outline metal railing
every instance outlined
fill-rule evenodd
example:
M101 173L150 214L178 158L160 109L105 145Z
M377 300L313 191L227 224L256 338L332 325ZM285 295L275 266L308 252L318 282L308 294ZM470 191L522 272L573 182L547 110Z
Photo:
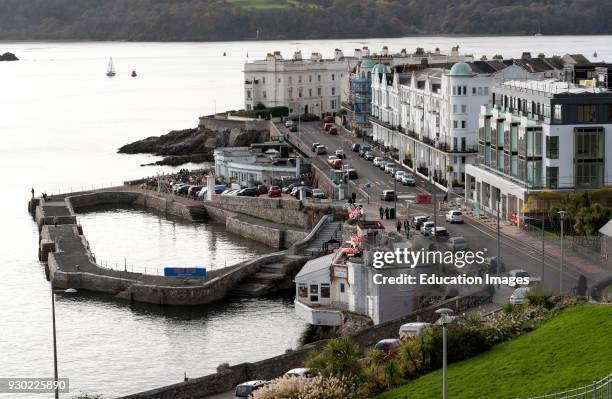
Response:
M540 396L530 397L527 399L548 399L546 398L555 399L612 399L612 372L598 381L594 381L590 384L568 390L546 394Z

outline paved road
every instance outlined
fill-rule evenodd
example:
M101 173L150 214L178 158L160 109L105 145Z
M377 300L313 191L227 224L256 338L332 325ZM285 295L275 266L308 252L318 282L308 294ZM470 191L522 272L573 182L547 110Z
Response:
M343 162L358 171L359 178L353 181L362 191L358 193L358 201L365 202L363 185L368 182L373 183L370 192L370 203L380 203L383 207L392 206L390 202L380 202L380 193L384 190L396 189L398 196L398 214L412 216L421 214L433 216L433 205L426 205L414 204L410 199L420 192L437 193L439 202L445 196L437 187L433 186L427 181L415 175L417 182L416 187L410 187L399 184L390 176L351 150L352 144L362 142L357 139L344 133L339 129L340 135L330 135L321 129L321 122L301 123L300 133L291 133L310 148L313 142L318 142L328 147L328 151L331 155L337 149L343 149L348 158ZM522 242L504 236L501 241L500 251L506 265L507 270L516 269L525 269L533 276L540 276L542 268L542 252L534 241L534 247L527 246ZM495 256L497 252L497 235L495 230L484 224L471 219L464 224L447 225L443 212L438 212L437 219L438 225L447 227L452 236L464 236L473 250L486 250L489 256ZM560 270L558 259L547 254L545 261L544 281L548 287L557 291L559 287ZM575 286L579 274L571 265L566 264L564 269L563 282L565 290ZM326 164L327 155L317 156L311 152L309 157L317 159L316 163L325 170L330 168Z

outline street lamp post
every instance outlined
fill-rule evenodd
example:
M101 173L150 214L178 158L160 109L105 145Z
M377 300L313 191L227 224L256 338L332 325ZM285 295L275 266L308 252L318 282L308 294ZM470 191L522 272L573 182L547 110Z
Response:
M558 212L560 216L561 232L560 240L561 244L561 254L560 275L560 280L559 285L560 289L559 294L561 295L563 291L563 278L564 256L564 221L565 211L561 210Z
M54 369L55 392L54 390L55 399L59 399L58 369L57 355L56 332L55 306L55 292L74 293L78 291L72 288L69 288L65 290L53 290L53 286L51 285L52 312L52 313L53 340Z
M450 309L446 308L440 308L435 311L435 313L440 315L439 321L442 323L443 331L443 380L442 399L447 399L447 325L449 316L454 312Z

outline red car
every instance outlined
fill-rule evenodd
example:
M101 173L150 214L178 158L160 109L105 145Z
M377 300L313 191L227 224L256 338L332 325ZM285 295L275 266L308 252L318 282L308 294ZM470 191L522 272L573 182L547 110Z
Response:
M393 356L397 355L402 345L402 341L399 339L383 339L377 343L374 347L374 351L379 351L384 353L388 356Z
M276 186L271 186L269 190L268 191L268 196L273 198L274 197L280 197L282 196L282 192L280 187Z
M335 127L331 127L328 131L330 135L337 135L338 133L337 128Z
M323 128L325 131L329 131L333 126L332 123L325 123Z
M328 115L329 116L325 116L323 120L324 120L325 123L333 123L335 122L335 118L334 116Z
M339 159L335 160L330 163L331 168L339 170L340 169L342 169L342 161Z

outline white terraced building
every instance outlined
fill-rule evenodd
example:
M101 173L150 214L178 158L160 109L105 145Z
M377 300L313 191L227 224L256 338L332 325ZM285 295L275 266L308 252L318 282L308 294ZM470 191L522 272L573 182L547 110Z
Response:
M478 163L466 167L466 199L474 204L475 209L487 211L496 214L499 202L501 218L511 220L514 214L517 220L521 220L521 211L530 194L536 194L542 190L564 191L587 190L605 187L612 184L612 163L607 159L612 152L612 92L605 89L607 72L599 74L599 80L587 87L553 80L537 81L509 81L492 88L491 105L481 107Z
M458 62L449 69L441 68L429 68L409 74L398 73L381 64L374 66L372 76L372 139L390 149L392 158L446 190L454 183L458 186L463 186L465 165L476 161L478 149L478 118L481 106L490 103L490 90L495 84L508 79L527 79L535 76L516 64L507 65L500 61L494 62L478 61L492 66L486 74L472 63Z
M345 78L358 62L356 57L345 57L341 50L335 49L334 59L324 59L320 53L312 53L310 58L303 59L300 51L295 52L291 59L284 59L280 52L269 53L264 60L258 60L245 63L244 68L244 84L245 110L252 110L259 104L269 107L282 106L289 107L289 115L306 114L314 114L318 116L335 113L340 110L342 93L348 93L348 82Z

